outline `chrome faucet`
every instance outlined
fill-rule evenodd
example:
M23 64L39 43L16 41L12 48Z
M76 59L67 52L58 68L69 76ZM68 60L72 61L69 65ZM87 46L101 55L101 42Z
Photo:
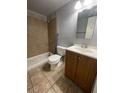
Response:
M88 47L88 44L86 43L82 43L81 47L86 48Z

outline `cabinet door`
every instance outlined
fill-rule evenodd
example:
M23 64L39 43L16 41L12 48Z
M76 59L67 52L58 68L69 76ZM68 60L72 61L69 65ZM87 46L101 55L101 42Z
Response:
M84 56L80 55L78 58L78 62L76 76L76 83L82 88L85 93L91 93L92 87L94 83L96 76L97 70L97 66L96 59L94 59Z
M71 79L71 80L75 80L76 69L77 63L77 54L69 51L66 51L66 55L65 68L65 75Z

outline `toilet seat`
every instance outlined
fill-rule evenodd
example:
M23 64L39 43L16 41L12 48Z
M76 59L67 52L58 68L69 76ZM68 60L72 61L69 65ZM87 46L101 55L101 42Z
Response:
M48 63L53 64L54 64L58 63L61 57L60 55L55 54L53 55L48 57L48 61L49 59Z

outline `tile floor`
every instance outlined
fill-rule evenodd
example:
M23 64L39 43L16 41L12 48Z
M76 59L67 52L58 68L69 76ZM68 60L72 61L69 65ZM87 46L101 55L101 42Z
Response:
M62 63L62 65L54 71L50 71L49 68L49 64L44 65L44 67L40 67L40 66L29 71L28 70L27 81L27 90L28 92L26 93L83 93L80 88L76 86L73 82L64 76L64 63Z

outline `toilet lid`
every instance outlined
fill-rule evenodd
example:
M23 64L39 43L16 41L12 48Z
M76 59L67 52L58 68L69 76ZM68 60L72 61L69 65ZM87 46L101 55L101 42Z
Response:
M48 58L51 62L53 62L58 61L61 57L61 56L56 54L51 56Z

